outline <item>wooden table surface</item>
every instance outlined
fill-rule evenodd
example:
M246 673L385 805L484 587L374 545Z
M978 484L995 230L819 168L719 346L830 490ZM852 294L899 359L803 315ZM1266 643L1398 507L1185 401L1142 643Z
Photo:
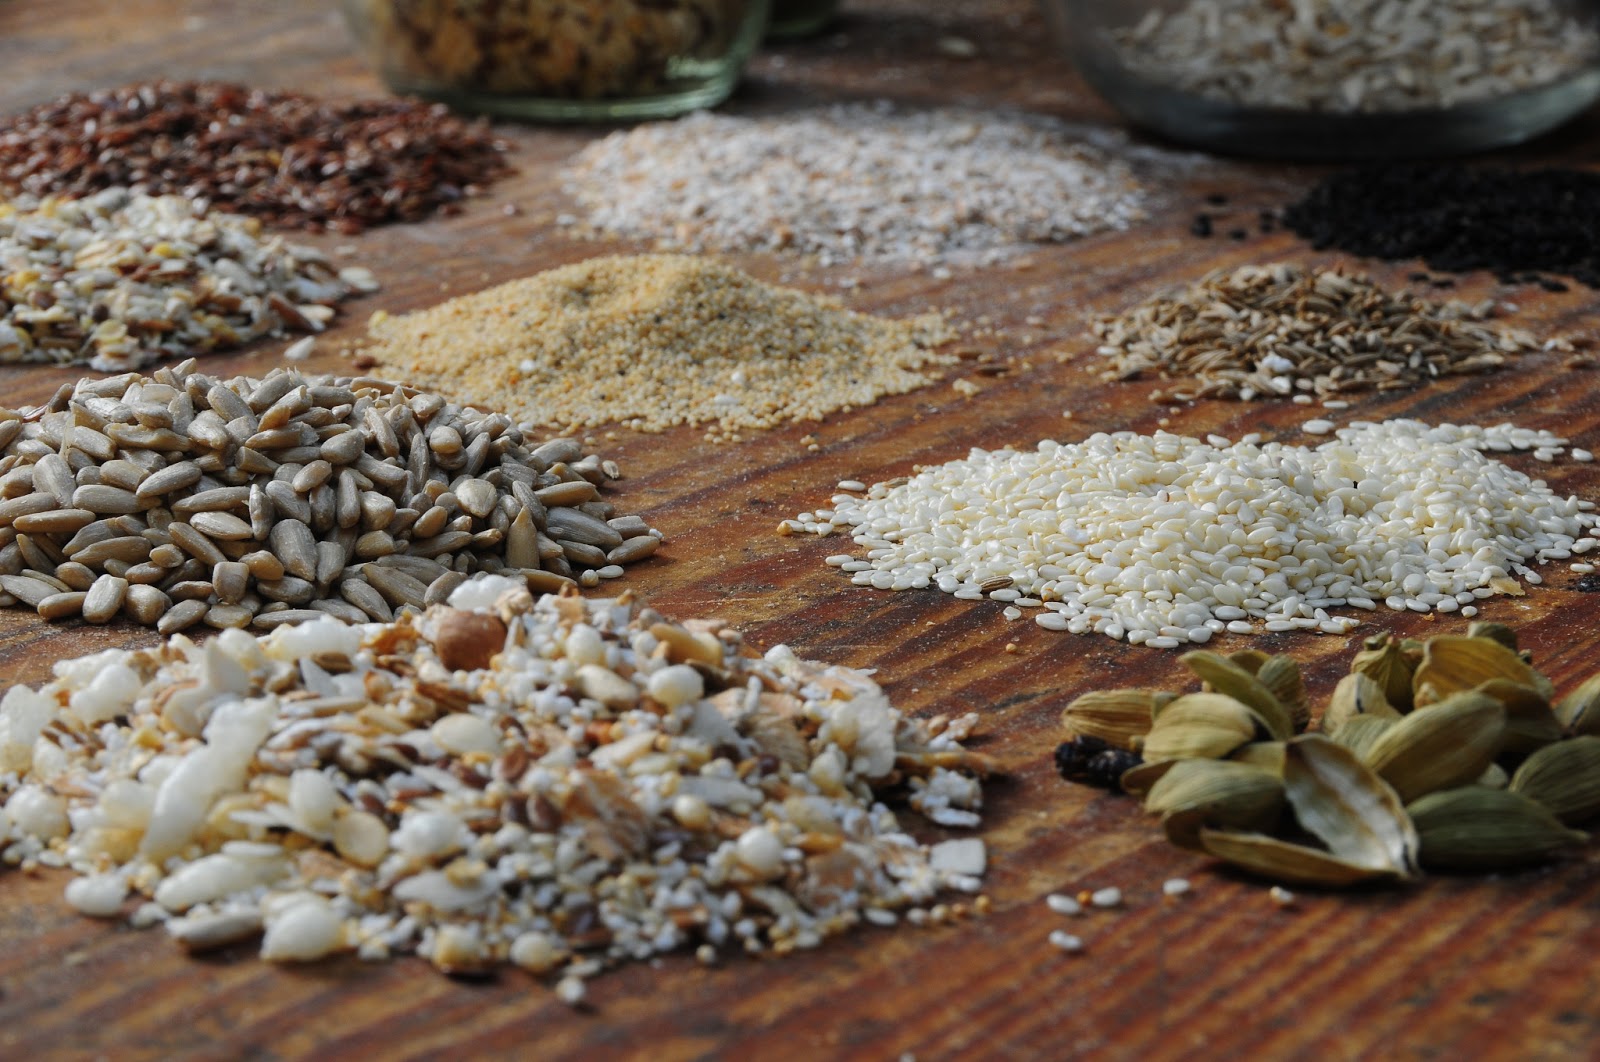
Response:
M1183 168L1146 225L1034 253L1022 266L943 278L753 256L736 262L763 278L844 293L854 307L896 315L944 306L971 331L963 345L1000 355L1007 369L970 398L943 383L825 423L712 447L692 431L600 441L626 472L612 497L668 533L670 545L624 580L671 615L723 615L762 648L781 642L831 662L876 668L895 702L919 713L982 712L981 746L1008 771L986 791L992 914L951 928L863 930L782 962L731 958L710 969L680 956L599 977L581 1012L557 1002L548 987L512 970L485 984L447 980L419 961L284 968L257 962L249 946L197 962L164 938L77 917L61 900L64 874L0 876L0 1058L443 1058L447 1057L820 1059L1091 1058L1520 1059L1600 1056L1600 864L1593 853L1560 867L1490 879L1434 878L1416 887L1349 895L1303 893L1287 911L1270 902L1265 888L1165 844L1134 802L1062 783L1051 768L1061 706L1088 688L1181 680L1176 654L1005 622L999 604L856 588L821 564L842 542L777 537L777 520L823 502L840 478L881 479L987 447L1119 429L1154 430L1161 416L1186 433L1294 432L1314 411L1289 404L1208 402L1171 411L1147 405L1148 383L1102 384L1089 357L1063 363L1056 354L1089 350L1082 318L1221 265L1273 260L1327 262L1288 234L1197 240L1187 227L1204 194L1224 192L1243 221L1305 187L1313 170L1228 163ZM308 0L12 0L0 6L0 108L6 113L66 92L158 76L221 78L337 96L382 91L354 54L332 4ZM861 0L827 36L765 51L728 110L772 113L836 98L1015 107L1101 124L1115 119L1056 55L1030 0ZM569 204L556 177L564 159L603 129L508 127L520 172L457 217L336 240L378 275L385 289L351 306L309 367L339 370L338 348L376 308L399 311L627 245L573 243L552 222ZM1367 396L1333 419L1403 415L1556 429L1600 451L1600 377L1540 356L1509 372L1382 399ZM1600 596L1575 591L1576 577L1557 564L1527 597L1484 602L1481 617L1516 624L1546 670L1564 687L1592 669ZM155 640L135 626L54 626L12 610L0 615L0 676L36 683L60 656ZM1460 290L1515 301L1526 325L1542 333L1588 331L1596 293L1506 289L1475 275ZM1296 634L1220 640L1224 652L1249 644L1303 655L1314 696L1326 695L1354 648L1347 639ZM1067 921L1044 907L1047 893L1113 885L1125 891L1124 908ZM1519 156L1587 161L1600 145L1593 115ZM8 402L38 401L72 373L32 367L0 370ZM1600 496L1596 467L1512 459L1564 492ZM210 371L267 372L283 343L211 360ZM1393 625L1409 634L1459 630L1460 618L1402 615ZM1045 941L1055 927L1082 935L1087 953L1066 956ZM1165 902L1160 885L1178 875L1195 883L1191 895ZM976 56L956 59L938 46L950 35L972 42ZM1375 275L1398 284L1415 265L1367 264Z

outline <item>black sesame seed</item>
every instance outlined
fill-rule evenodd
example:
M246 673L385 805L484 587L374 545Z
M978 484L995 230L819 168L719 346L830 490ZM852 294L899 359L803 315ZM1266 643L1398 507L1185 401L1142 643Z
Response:
M1120 791L1120 778L1123 773L1143 762L1139 754L1112 747L1103 739L1081 736L1064 742L1056 749L1055 760L1058 771L1065 780L1115 791Z
M1356 168L1332 174L1284 213L1284 224L1319 248L1335 247L1352 253L1389 260L1421 258L1435 271L1460 272L1484 269L1510 284L1529 271L1564 275L1592 287L1600 287L1600 174L1570 169L1521 170L1408 164Z
M1574 589L1583 592L1595 592L1600 591L1600 574L1590 573L1581 576L1574 585Z
M1196 236L1204 238L1213 236L1213 222L1209 215L1203 213L1195 216L1190 228L1191 233Z
M1230 231L1228 234L1230 238L1236 241L1242 241L1248 238L1248 233L1246 229L1239 228Z

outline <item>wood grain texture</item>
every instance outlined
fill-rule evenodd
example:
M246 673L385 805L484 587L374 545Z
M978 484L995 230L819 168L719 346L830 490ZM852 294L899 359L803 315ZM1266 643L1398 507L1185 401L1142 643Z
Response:
M1056 354L1089 351L1082 317L1227 264L1266 260L1327 261L1287 235L1201 241L1186 232L1201 195L1223 191L1243 220L1306 186L1314 171L1261 164L1193 165L1169 184L1147 225L1031 254L1027 266L938 278L753 257L736 261L758 275L824 291L857 279L852 306L896 315L940 305L975 332L963 344L1006 354L1011 370L968 399L942 384L810 427L713 448L691 431L601 441L627 473L612 497L667 532L670 545L625 580L669 614L726 616L761 649L782 641L829 661L876 668L896 702L920 713L982 711L982 744L1009 772L988 791L991 916L952 928L862 931L781 963L734 959L708 969L682 957L616 971L592 983L589 1009L573 1013L539 983L512 972L486 984L446 980L418 961L283 968L257 963L248 947L195 962L162 937L80 919L60 899L64 875L0 876L0 1058L220 1059L509 1057L699 1059L1091 1058L1550 1059L1593 1057L1600 1045L1600 868L1593 854L1558 868L1492 879L1436 878L1414 888L1341 896L1306 894L1287 912L1269 903L1265 889L1164 844L1133 802L1062 784L1050 768L1060 707L1094 686L1181 681L1177 655L1003 621L998 604L857 589L821 562L842 543L776 537L777 520L824 502L839 478L880 479L986 447L1114 429L1289 433L1312 413L1291 405L1212 402L1170 410L1147 406L1148 383L1102 384L1087 359L1063 362ZM64 92L154 76L219 77L342 96L378 92L326 2L14 0L0 5L0 109L9 112ZM1017 107L1100 124L1113 119L1056 57L1028 0L955 3L861 0L829 35L761 55L730 110L771 113L825 100L887 96L905 102ZM337 349L375 308L398 311L627 245L573 243L556 230L562 159L604 129L507 128L521 173L456 217L344 239L386 287L352 306L309 367L340 369ZM1514 372L1381 399L1366 396L1336 419L1401 415L1555 428L1600 451L1600 378L1536 357ZM1572 574L1556 565L1527 597L1486 602L1482 617L1517 624L1541 663L1564 686L1593 669L1600 596L1574 592ZM0 614L0 677L38 682L61 656L155 640L138 628L53 626L14 610ZM1527 325L1541 331L1588 330L1596 293L1512 290ZM1326 696L1352 648L1344 639L1278 634L1250 644L1305 656L1313 695ZM1040 902L1048 892L1118 884L1126 907L1066 923ZM1593 115L1521 156L1585 161L1600 143ZM35 368L0 370L9 402L38 401L73 373ZM1562 491L1600 496L1594 467L1516 460ZM282 343L210 361L211 371L267 371ZM1402 616L1393 625L1411 635L1460 628L1459 618ZM1044 938L1062 924L1088 941L1086 956L1061 955ZM945 57L936 41L953 33L978 45L975 59ZM1181 874L1196 884L1181 902L1163 901L1160 883ZM1474 276L1460 290L1475 297L1501 290ZM1398 284L1410 267L1371 267Z

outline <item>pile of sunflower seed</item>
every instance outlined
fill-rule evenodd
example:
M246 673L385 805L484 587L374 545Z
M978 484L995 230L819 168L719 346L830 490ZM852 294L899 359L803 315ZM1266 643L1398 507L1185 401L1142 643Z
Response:
M148 196L113 188L79 200L38 200L24 196L0 207L0 265L6 273L5 314L0 323L0 362L86 363L103 372L137 369L157 359L209 353L289 330L320 333L334 314L334 305L351 294L378 290L370 272L360 267L336 270L319 251L263 236L260 221L210 210L204 202L177 196Z
M1226 657L1200 650L1183 658L1203 681L1203 691L1179 694L1139 689L1096 691L1074 701L1062 714L1073 741L1135 753L1144 761L1119 773L1115 785L1143 798L1175 845L1203 852L1274 881L1329 886L1415 878L1420 870L1496 872L1545 862L1580 849L1589 837L1571 826L1600 817L1600 675L1558 699L1550 681L1532 668L1510 627L1480 622L1465 635L1402 641L1385 632L1368 639L1311 732L1308 700L1299 667L1291 657L1247 649Z
M447 973L477 973L505 963L555 977L563 1001L581 1001L584 979L608 965L693 946L707 963L723 948L784 955L862 922L889 926L946 887L976 892L985 865L983 841L964 837L927 847L906 834L877 791L909 783L911 806L951 824L976 825L986 759L959 745L976 717L927 723L901 716L866 673L799 660L784 647L747 657L736 634L716 621L672 622L623 598L585 601L572 592L533 599L520 579L481 575L454 590L447 605L389 623L350 627L327 619L257 637L232 629L200 646L179 635L147 651L112 650L56 664L56 678L38 691L13 686L0 704L5 861L75 870L65 898L83 914L165 926L178 942L196 953L260 936L263 959L295 962L348 952L370 961L416 952Z
M81 618L102 624L121 614L168 634L202 622L215 628L268 627L329 615L353 622L380 620L442 600L472 572L515 571L537 590L556 590L575 581L592 586L655 552L661 536L637 516L617 516L598 488L620 470L566 438L535 445L508 417L455 406L439 396L365 378L335 378L279 369L262 378L217 379L194 370L194 359L147 376L133 373L65 385L45 407L0 413L0 604L24 603L48 619Z
M1100 317L1091 324L1101 354L1113 359L1103 378L1127 381L1151 374L1182 381L1152 394L1152 401L1179 402L1208 397L1250 399L1408 389L1441 377L1499 371L1518 356L1546 349L1572 350L1570 342L1557 340L1543 346L1527 332L1483 324L1496 313L1496 302L1434 304L1407 294L1389 292L1365 277L1331 269L1303 269L1282 263L1215 271L1188 288L1150 298L1125 313Z
M1291 0L1192 0L1172 10L1153 9L1137 23L1113 32L1111 44L1124 67L1150 80L1221 101L1250 106L1346 113L1364 113L1444 108L1535 89L1580 74L1600 51L1600 39L1593 25L1544 0Z

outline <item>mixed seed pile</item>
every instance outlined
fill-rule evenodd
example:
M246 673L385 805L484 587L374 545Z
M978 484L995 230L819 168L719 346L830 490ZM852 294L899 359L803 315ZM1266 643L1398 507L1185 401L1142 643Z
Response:
M396 377L469 402L486 403L532 423L567 431L613 423L653 433L681 424L706 425L711 439L737 439L739 432L810 420L924 386L936 378L935 367L957 360L933 350L954 335L938 313L897 321L850 312L833 300L766 284L715 260L687 256L649 255L595 258L456 299L405 317L374 316L366 357Z
M1557 496L1546 485L1483 455L1482 450L1530 449L1553 458L1564 440L1527 429L1424 424L1397 420L1339 428L1336 440L1315 448L1211 436L1205 441L1161 432L1097 434L1080 443L1041 442L1034 451L984 451L861 491L859 481L843 483L831 506L781 523L780 534L850 532L866 559L842 553L827 558L857 584L887 590L935 588L961 599L1004 601L1008 619L1040 607L1035 623L1050 630L1098 634L1159 648L1209 641L1215 634L1306 630L1343 634L1360 622L1328 613L1335 608L1476 614L1477 599L1523 592L1513 576L1540 582L1530 565L1586 552L1598 542L1583 536L1597 524L1593 503Z
M879 796L892 788L908 793L911 806L948 825L975 826L987 761L957 743L975 718L930 724L903 717L865 673L803 661L781 646L756 659L742 654L738 636L716 621L673 622L624 598L531 597L521 581L484 575L455 589L446 605L384 624L349 626L326 619L257 638L232 629L200 646L180 636L145 651L112 650L56 664L54 680L37 691L13 686L0 706L5 861L74 869L66 900L85 914L164 926L188 950L205 951L261 936L261 957L286 962L351 952L368 961L416 952L447 973L476 973L507 963L557 977L560 998L576 1004L586 978L608 965L697 945L705 962L724 949L787 954L865 921L885 926L945 888L976 892L985 865L982 841L965 838L928 847L909 836Z
M352 622L381 621L443 600L473 572L513 572L540 590L622 576L624 565L654 554L661 536L637 516L616 516L598 486L620 471L567 438L535 444L506 416L459 408L439 396L365 378L338 378L278 370L260 378L217 379L194 370L193 360L143 376L133 373L64 385L48 405L25 411L0 411L0 605L23 603L50 621L72 617L103 624L122 614L167 634L201 623L217 628L270 627L331 616Z
M687 59L715 60L725 54L746 16L747 0L608 0L598 12L593 5L553 5L544 0L433 0L396 4L389 0L362 0L357 6L373 38L368 44L390 80L459 90L583 99L649 94L670 81L673 68Z
M333 318L335 303L357 291L370 292L378 287L369 271L354 267L336 270L319 251L262 235L259 221L209 210L203 202L178 196L152 197L115 188L78 200L36 200L25 196L0 205L0 306L0 362L86 363L100 371L134 370L160 358L209 353L290 329L317 333Z
M1494 300L1471 306L1456 301L1439 306L1407 294L1391 293L1361 275L1281 264L1215 271L1187 289L1154 297L1121 314L1100 317L1091 325L1101 353L1113 359L1104 378L1126 380L1152 375L1184 381L1152 394L1152 400L1178 402L1210 397L1249 399L1311 395L1325 397L1366 390L1401 390L1445 376L1498 371L1518 356L1542 349L1529 333L1484 324L1495 312ZM1551 343L1551 348L1572 349L1568 343Z
M1420 258L1436 270L1452 272L1487 270L1506 281L1539 280L1556 292L1566 289L1557 281L1525 274L1560 274L1600 288L1600 230L1592 220L1600 215L1600 173L1569 169L1516 170L1488 167L1395 164L1339 170L1323 179L1301 201L1285 209L1283 223L1319 249L1332 248L1386 260Z
M154 81L94 92L69 94L0 122L0 189L42 196L81 196L114 187L207 200L221 209L253 215L272 225L354 233L374 224L417 220L458 209L457 203L510 170L503 158L508 146L491 135L486 123L463 121L441 107L403 98L334 104L293 92L272 92L229 83Z
M1136 689L1098 691L1079 698L1063 712L1063 723L1074 737L1057 752L1064 774L1075 780L1100 782L1140 796L1173 842L1277 881L1329 886L1414 878L1420 870L1496 872L1543 862L1578 850L1589 838L1570 826L1600 817L1600 678L1592 678L1561 699L1518 649L1514 631L1500 624L1472 624L1467 635L1403 641L1385 633L1369 638L1311 731L1305 686L1295 660L1248 649L1224 657L1200 650L1183 658L1204 683L1203 691L1182 694ZM1084 772L1080 764L1107 753L1123 757L1121 771Z
M1125 68L1150 80L1231 104L1336 113L1369 113L1447 108L1543 87L1580 73L1600 51L1600 38L1592 27L1544 0L1317 0L1193 0L1174 10L1153 9L1138 23L1113 34L1112 45Z
M586 227L603 235L655 240L663 249L695 251L789 251L816 256L822 265L862 260L921 267L993 261L1033 244L1067 241L1097 232L1124 229L1143 216L1144 189L1117 150L1123 142L1105 137L1103 147L1087 142L1082 131L1041 116L947 110L900 112L881 105L857 104L773 118L748 118L705 113L616 133L583 149L566 174L567 190L587 212Z

